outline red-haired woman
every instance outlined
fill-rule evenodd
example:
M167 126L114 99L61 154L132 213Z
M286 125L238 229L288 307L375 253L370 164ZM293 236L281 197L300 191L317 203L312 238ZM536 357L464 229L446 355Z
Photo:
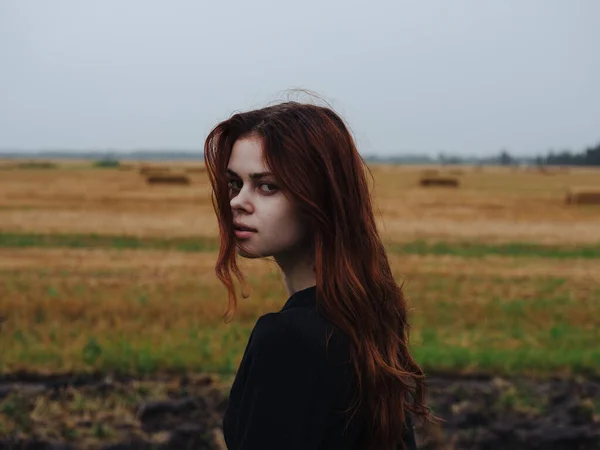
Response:
M431 421L430 409L425 405L426 387L424 373L410 354L407 308L401 287L395 281L376 226L365 171L366 167L343 120L331 108L294 102L284 103L235 115L217 125L205 140L204 157L213 190L213 203L219 223L221 245L215 274L227 286L229 297L227 312L236 311L237 301L232 272L243 285L246 281L236 263L236 254L246 258L273 258L281 270L289 296L280 311L261 315L252 331L233 384L223 422L224 436L229 450L285 450L350 449L389 450L417 448L410 413Z

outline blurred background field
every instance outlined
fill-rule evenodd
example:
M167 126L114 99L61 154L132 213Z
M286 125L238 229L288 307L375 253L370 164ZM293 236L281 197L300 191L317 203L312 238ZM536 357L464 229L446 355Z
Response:
M20 372L38 373L97 372L127 374L210 372L229 380L235 372L250 332L259 316L280 309L287 297L276 266L263 261L240 261L251 287L251 297L240 300L237 317L231 324L223 323L227 294L213 272L218 247L216 222L210 200L208 178L199 163L161 163L169 173L187 177L188 184L149 184L140 164L133 161L103 166L86 161L56 161L35 168L14 160L0 161L0 372L5 375ZM600 205L565 203L569 186L600 187L600 169L568 168L547 173L535 168L479 167L432 167L371 165L378 222L395 275L409 297L413 350L428 373L477 373L543 375L599 375L600 359ZM423 187L418 183L423 177L445 175L458 179L458 187Z

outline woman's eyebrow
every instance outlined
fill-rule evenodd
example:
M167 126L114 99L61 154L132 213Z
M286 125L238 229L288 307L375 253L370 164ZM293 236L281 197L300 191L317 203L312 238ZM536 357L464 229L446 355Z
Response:
M253 173L249 174L249 177L254 180L262 178L268 176L273 175L272 173L268 172L262 172L258 173ZM228 168L227 171L228 174L238 178L241 178L237 173L232 170Z

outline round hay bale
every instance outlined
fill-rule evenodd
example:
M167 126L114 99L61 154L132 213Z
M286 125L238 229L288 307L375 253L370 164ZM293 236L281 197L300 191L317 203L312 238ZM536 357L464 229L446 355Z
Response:
M572 187L568 188L565 199L566 204L575 204L596 205L600 205L600 187L590 187L581 186L577 187Z
M182 174L158 173L154 173L147 176L146 180L148 184L152 185L156 184L179 185L187 185L191 184L190 178L186 174Z
M459 179L452 177L422 177L419 182L420 186L425 187L439 186L440 187L452 187L454 188L459 187Z

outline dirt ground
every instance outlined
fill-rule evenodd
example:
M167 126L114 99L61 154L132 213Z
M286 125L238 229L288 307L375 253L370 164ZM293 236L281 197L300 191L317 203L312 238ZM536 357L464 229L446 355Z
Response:
M44 377L22 375L4 376L0 383L0 407L6 419L12 420L14 427L9 436L0 441L0 449L18 448L55 450L80 449L187 449L226 450L221 428L221 420L226 408L231 379L227 380L208 374L141 379L116 379L92 375ZM533 449L556 450L600 448L600 380L551 379L535 380L524 378L509 379L501 377L437 375L429 378L429 400L433 413L444 421L441 425L425 425L415 421L419 448L431 450L486 449Z

